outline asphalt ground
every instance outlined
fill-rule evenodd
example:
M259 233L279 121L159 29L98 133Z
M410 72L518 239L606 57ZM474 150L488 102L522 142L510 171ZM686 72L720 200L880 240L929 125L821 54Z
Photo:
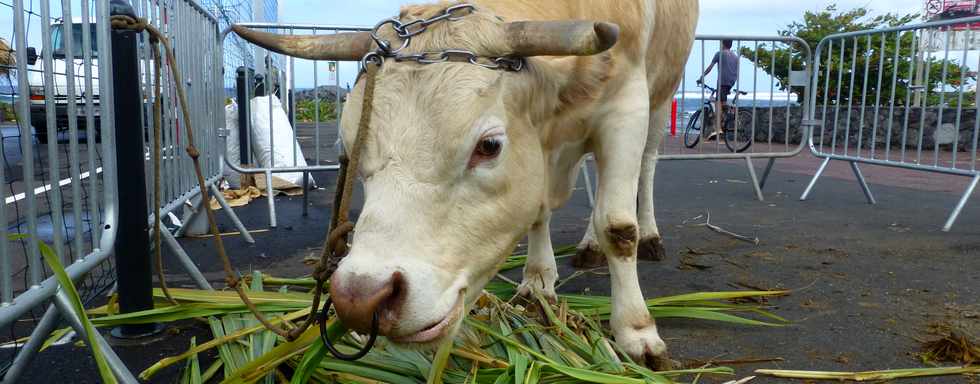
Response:
M752 327L689 319L661 319L657 323L674 359L688 364L698 361L779 358L778 362L732 365L742 378L758 368L853 371L920 367L921 340L936 338L930 332L939 326L951 324L980 337L980 202L971 199L951 233L939 230L961 194L961 178L868 166L863 168L879 203L869 206L845 163L833 163L808 202L798 200L819 160L805 154L798 158L778 161L765 190L766 202L756 201L743 161L663 161L658 167L655 188L658 221L668 250L665 261L639 261L640 283L646 298L702 291L746 289L792 289L790 295L767 300L771 311L793 322L784 327ZM266 201L261 199L235 211L253 232L257 243L248 245L236 235L225 238L235 268L244 272L255 270L282 277L301 276L312 271L302 260L318 255L328 221L333 187L332 174L314 174L322 189L310 192L308 216L302 216L302 197L277 197L278 227L270 230ZM33 362L23 382L99 382L87 350L70 344L47 349ZM115 349L133 372L139 372L162 358L185 351L192 335L202 342L210 332L195 321L173 324L163 340L140 346L120 346ZM588 203L581 179L572 199L553 216L552 234L555 245L577 243L587 225ZM184 238L181 243L210 281L221 283L224 277L209 238ZM609 280L601 268L566 282L558 292L609 295ZM733 232L761 239L759 246L739 241L699 226L710 211L712 223ZM171 286L193 286L171 256L165 267ZM919 383L976 383L977 377L944 377L909 381ZM152 382L173 383L181 368L162 371ZM567 258L558 261L562 279L575 273ZM235 231L226 216L219 213L222 231ZM761 377L752 383L783 382ZM521 271L510 271L508 276L518 280ZM309 127L299 127L302 142Z

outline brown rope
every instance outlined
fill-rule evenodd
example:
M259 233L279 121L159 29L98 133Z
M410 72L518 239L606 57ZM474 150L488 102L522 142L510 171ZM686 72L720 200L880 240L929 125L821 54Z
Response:
M321 254L321 259L313 275L318 284L314 289L311 315L299 326L289 330L277 326L268 321L246 294L239 278L235 274L224 247L222 237L219 233L214 215L209 203L209 194L199 160L200 153L194 144L194 133L189 114L185 112L183 118L187 133L187 143L186 151L193 161L194 167L216 250L221 260L226 277L226 284L235 290L247 308L265 328L288 340L294 340L318 320L315 314L320 302L325 283L336 268L337 262L348 253L348 236L355 226L349 220L350 197L361 151L368 135L373 107L374 88L378 66L370 64L366 68L366 84L359 126L350 155L342 157L339 178L342 182L342 187L338 186L334 202L330 229ZM159 165L161 148L160 143L161 98L160 91L160 61L158 44L163 44L182 111L189 111L188 104L179 71L174 64L176 62L170 42L160 31L143 19L138 19L127 16L112 16L111 21L113 29L126 29L149 33L155 60L154 141L155 150L154 163L155 177L154 181L156 222L154 226L156 232L155 243L158 274L163 292L169 301L177 303L170 294L162 270L162 260L160 248L160 204L159 200L160 186Z
M321 284L326 281L336 268L337 264L348 252L348 234L354 230L354 224L349 221L350 197L352 193L354 180L359 166L360 155L366 141L371 124L371 117L373 113L373 102L376 79L379 66L369 63L365 68L365 87L358 129L349 155L341 157L341 166L339 178L342 182L342 187L338 186L335 198L331 221L331 228L329 232L321 254L321 259L313 277Z
M154 69L155 76L153 114L154 147L154 241L156 266L158 278L163 294L170 303L176 305L177 301L172 296L167 285L163 267L161 244L161 205L160 198L161 188L160 171L161 149L161 128L162 112L161 89L161 58L156 41L156 37L151 36L150 40L153 45Z

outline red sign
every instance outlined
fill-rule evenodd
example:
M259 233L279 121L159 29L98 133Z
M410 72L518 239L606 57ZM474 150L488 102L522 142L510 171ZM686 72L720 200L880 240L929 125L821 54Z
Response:
M980 15L980 0L926 0L926 10L927 18L931 21L949 20ZM946 27L940 29L942 30L948 29L955 31L976 30L980 30L980 23L966 23L962 24L956 24Z

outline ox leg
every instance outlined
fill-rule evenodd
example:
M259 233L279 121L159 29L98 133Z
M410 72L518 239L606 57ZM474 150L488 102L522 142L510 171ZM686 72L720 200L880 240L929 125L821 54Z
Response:
M671 366L666 347L646 306L638 280L637 265L637 248L639 237L639 227L637 217L638 182L649 123L649 101L644 77L637 76L610 105L616 106L599 125L596 153L599 182L596 206L593 215L595 234L606 257L611 275L612 301L611 327L617 344L634 359L656 369L667 369Z
M663 104L654 110L644 150L640 176L638 197L639 205L638 211L640 230L640 240L637 253L639 259L660 261L664 259L666 253L660 233L656 223L654 209L654 179L659 148L664 136L666 121L669 117L668 110L669 104Z
M535 292L541 292L549 301L556 302L555 284L558 277L557 268L550 236L550 226L551 210L543 208L539 219L532 227L528 235L528 258L523 271L523 279L518 289L518 295L527 296Z

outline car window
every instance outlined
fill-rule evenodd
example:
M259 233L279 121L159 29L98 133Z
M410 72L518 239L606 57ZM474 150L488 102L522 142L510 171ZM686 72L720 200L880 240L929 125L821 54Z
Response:
M64 35L65 29L63 24L58 24L53 26L52 32L53 52L57 55L64 56ZM82 48L82 26L80 23L72 24L72 45L74 57L79 58L84 57L84 52ZM93 55L98 52L96 36L96 29L94 24L90 24L89 28L90 32L92 53Z

